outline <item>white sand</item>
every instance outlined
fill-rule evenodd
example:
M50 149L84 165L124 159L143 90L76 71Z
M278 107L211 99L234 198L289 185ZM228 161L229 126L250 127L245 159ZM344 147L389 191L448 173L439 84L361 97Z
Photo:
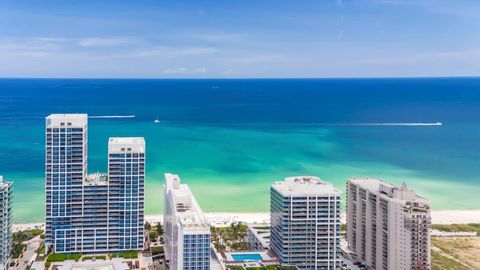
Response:
M12 228L13 230L13 232L21 231L35 229L44 229L44 224L42 223L26 223L22 224L13 224Z
M431 215L433 224L459 224L476 223L480 223L480 210L447 210L443 211L432 211Z
M269 224L269 213L243 213L221 212L210 212L205 214L213 226L228 226L234 222L243 222L249 224ZM432 224L457 224L480 223L480 210L446 210L444 211L432 211ZM13 224L13 231L26 230L39 228L44 229L43 223L31 223L27 224ZM150 223L154 224L159 222L163 223L163 215L147 215L145 219ZM341 218L343 223L345 222L345 216L343 213Z

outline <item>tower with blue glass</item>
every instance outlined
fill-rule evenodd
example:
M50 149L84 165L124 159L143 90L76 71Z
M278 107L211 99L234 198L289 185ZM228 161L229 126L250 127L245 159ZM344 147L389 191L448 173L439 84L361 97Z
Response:
M100 253L143 249L144 192L143 188L145 175L145 143L143 138L113 138L109 140L108 174L99 173L87 174L88 115L84 114L52 114L46 118L46 168L45 172L46 186L46 210L45 214L46 224L45 240L47 248L51 248L56 253ZM119 143L123 146L118 148Z

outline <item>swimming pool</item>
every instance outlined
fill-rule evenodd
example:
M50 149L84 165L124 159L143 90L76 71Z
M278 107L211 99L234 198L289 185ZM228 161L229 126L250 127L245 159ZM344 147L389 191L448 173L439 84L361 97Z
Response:
M258 253L236 253L238 254L233 253L232 255L231 253L232 258L236 261L260 261L262 260L262 256Z

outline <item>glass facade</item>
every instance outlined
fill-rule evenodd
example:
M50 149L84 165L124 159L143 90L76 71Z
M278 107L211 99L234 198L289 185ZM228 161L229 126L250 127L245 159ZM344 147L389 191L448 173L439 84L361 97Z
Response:
M4 182L2 176L0 176L0 269L8 269L9 265L9 261L10 255L12 248L12 182Z
M116 249L135 250L143 248L143 241L144 233L143 229L144 217L144 195L145 161L145 153L134 152L122 153L109 153L109 193L108 197L109 207L109 214L108 218L110 242L110 247L116 247Z
M109 175L96 174L92 177L87 174L87 115L52 115L47 117L46 142L46 243L56 253L76 253L80 252L89 253L113 251L138 250L143 249L145 155L143 138L137 138L142 144L140 148L127 147L122 151L109 152L108 161ZM115 141L124 141L121 137Z
M211 241L210 226L206 220L201 209L187 185L181 184L178 175L166 174L164 191L165 199L164 222L165 255L170 269L187 270L210 270L211 256Z
M210 234L184 234L183 249L183 269L188 270L206 270L210 269Z
M86 176L87 166L87 116L79 115L74 118L63 117L62 119L52 119L52 116L47 117L46 140L46 167L45 171L46 187L46 223L45 240L47 244L55 246L55 252L64 252L82 250L82 235L84 209L83 196L84 191L83 182Z
M309 192L308 195L296 194L285 194L272 187L271 192L271 227L270 244L271 248L277 255L283 264L296 266L300 269L339 269L340 265L340 254L339 250L340 244L340 198L339 193L312 195L313 192Z

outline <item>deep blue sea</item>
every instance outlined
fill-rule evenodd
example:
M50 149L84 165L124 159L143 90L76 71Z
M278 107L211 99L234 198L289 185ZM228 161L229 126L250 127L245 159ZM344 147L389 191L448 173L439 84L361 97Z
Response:
M167 172L180 174L183 182L190 185L204 211L255 212L267 212L269 205L269 185L274 181L293 175L315 175L332 182L343 191L348 177L377 177L399 185L403 180L421 195L431 200L434 209L480 209L480 78L415 79L256 79L234 80L142 80L0 79L0 174L15 182L14 218L17 222L42 221L44 208L44 118L51 113L87 113L92 116L135 115L134 118L89 119L89 172L105 171L107 166L107 139L112 136L145 136L147 143L147 177L146 208L147 214L159 214L162 210L162 196L163 174ZM439 122L443 125L418 125Z

